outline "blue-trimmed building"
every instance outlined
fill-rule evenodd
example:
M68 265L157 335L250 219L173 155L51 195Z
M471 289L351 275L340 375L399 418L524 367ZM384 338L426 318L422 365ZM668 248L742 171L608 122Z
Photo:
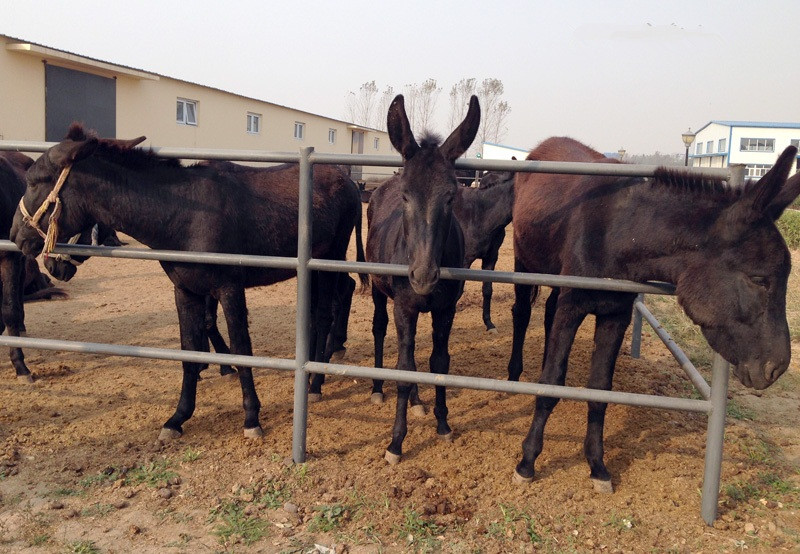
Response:
M727 167L731 164L744 164L747 168L747 177L761 177L771 168L779 154L789 145L799 146L800 142L800 123L788 123L712 120L696 132L695 141L690 148L689 157L689 165L696 167ZM796 173L799 168L797 158L791 172Z

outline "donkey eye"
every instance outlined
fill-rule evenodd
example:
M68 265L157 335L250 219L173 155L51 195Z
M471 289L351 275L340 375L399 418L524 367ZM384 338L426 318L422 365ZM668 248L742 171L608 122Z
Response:
M753 283L761 287L766 288L768 287L769 283L767 278L763 276L751 276L750 279Z

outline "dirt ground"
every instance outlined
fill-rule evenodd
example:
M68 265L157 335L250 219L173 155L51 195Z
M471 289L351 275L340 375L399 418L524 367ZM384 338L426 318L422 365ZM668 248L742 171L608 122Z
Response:
M240 388L236 382L207 369L199 386L197 409L182 438L163 444L155 438L174 409L182 377L177 363L83 354L27 350L27 361L38 378L33 385L16 382L9 361L0 361L0 552L391 552L422 551L465 552L710 552L799 550L800 546L800 449L797 362L775 386L757 397L733 381L725 443L719 520L710 528L700 518L700 495L705 449L705 415L617 406L609 407L606 428L606 462L613 475L614 494L594 493L582 451L586 408L582 403L561 401L550 420L534 483L521 486L511 480L532 415L533 397L464 390L448 390L450 421L457 437L451 445L436 440L434 415L411 419L401 464L391 467L383 459L394 415L393 384L386 404L370 405L368 382L328 377L323 401L310 407L307 464L291 464L293 375L281 371L255 370L265 437L244 439ZM71 298L26 306L29 336L171 348L180 346L171 284L155 261L97 259L88 261L66 287ZM495 285L494 318L499 334L485 333L480 317L480 284L468 282L451 338L451 374L504 378L510 349L512 289L509 285ZM247 293L254 353L289 358L294 356L295 281ZM645 334L642 359L631 359L629 338L623 346L616 372L615 390L689 396L691 385L653 333ZM372 365L371 300L367 294L354 298L346 363ZM527 339L525 380L537 380L542 348L542 304L536 305ZM567 384L583 385L591 349L592 322L586 322L573 349ZM421 317L416 356L421 371L427 371L430 348L430 318ZM507 239L497 269L513 269L511 245ZM394 330L389 326L387 365L396 363ZM432 407L433 389L423 387L422 398Z

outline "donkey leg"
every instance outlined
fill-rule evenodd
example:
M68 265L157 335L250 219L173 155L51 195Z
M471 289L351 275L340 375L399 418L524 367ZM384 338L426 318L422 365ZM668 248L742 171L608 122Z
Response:
M248 328L246 300L243 286L232 286L220 291L219 300L222 305L229 333L231 350L233 354L244 355L248 356L252 355L252 347ZM248 438L260 437L264 434L259 421L260 403L255 389L251 367L237 366L243 399L243 408L245 413L244 428L244 435Z
M482 284L483 308L483 321L488 332L497 333L497 329L491 319L491 305L493 290L493 286L491 281L487 281ZM481 265L483 270L494 270L498 256L498 250L487 253L486 257L482 258Z
M557 307L558 297L561 290L557 287L552 289L550 294L547 299L545 306L544 326L545 338L542 361L542 368L544 365L544 361L547 356L547 350L553 322Z
M206 296L205 327L208 338L216 353L229 354L230 351L221 334L217 325L217 317L218 303L217 299L210 295ZM220 365L220 375L235 375L236 371L229 365ZM203 365L207 368L207 363Z
M508 379L511 381L518 381L523 370L523 351L526 332L530 321L531 311L531 299L534 291L534 287L529 285L514 285L515 301L512 308L513 330L512 351L508 366ZM523 272L526 270L519 261L515 261L515 271Z
M398 370L416 371L414 356L416 327L419 313L414 309L405 307L396 299L394 306L394 316L398 339ZM397 382L397 399L395 420L392 432L392 440L386 451L385 458L390 464L395 464L400 461L402 454L402 444L407 433L407 412L408 402L413 386L409 383Z
M22 255L15 252L5 252L0 259L0 282L2 282L2 305L0 309L2 317L3 326L7 329L8 335L18 337L25 332L23 298L24 276L24 267ZM15 371L18 380L29 383L33 383L33 378L29 369L25 363L22 348L12 347L10 351L10 359Z
M345 345L347 338L348 325L352 302L352 298L355 290L356 284L355 280L346 273L341 273L338 277L336 294L333 301L333 324L327 340L325 359L333 361L338 361L342 360L346 351Z
M555 315L548 353L539 383L563 385L566 377L567 363L573 340L578 328L585 317L586 313L565 302L560 301L558 310ZM522 444L523 456L516 468L514 479L518 482L527 482L533 479L535 461L543 448L543 435L545 426L549 417L560 399L538 396L536 400L533 421L528 433Z
M375 367L383 369L384 343L388 325L387 298L373 283L372 290L372 294L374 310L373 315L372 330L374 341L374 357ZM383 380L374 379L370 401L374 404L380 404L384 403Z
M180 330L181 348L185 350L203 351L207 346L207 338L204 327L205 305L205 296L197 295L180 287L175 286L174 291ZM166 440L180 437L183 432L182 426L193 414L195 407L198 377L204 364L192 362L182 362L183 372L182 386L178 405L175 412L167 421L162 428L159 439Z
M449 339L455 314L455 303L445 309L432 312L433 340L433 348L430 360L430 368L432 373L445 375L449 373L450 357L449 352ZM448 410L446 403L446 387L437 385L435 389L436 395L434 412L437 422L437 434L440 438L450 443L453 439L453 433L447 422Z
M336 283L339 277L339 273L325 272L317 272L316 282L318 291L316 295L312 295L312 306L311 310L312 324L312 343L313 349L310 355L310 360L328 363L329 359L326 355L326 346L333 323L333 304L332 299L336 290ZM315 402L321 400L322 394L321 388L325 378L324 374L312 374L309 389L309 401Z
M626 330L630 322L632 311L630 309L617 314L597 316L594 340L595 344L587 388L609 390L612 386L613 375L616 361ZM584 446L584 452L591 471L590 476L597 492L612 493L613 489L611 482L611 476L604 463L604 449L603 442L604 422L607 404L599 402L588 402L587 431Z

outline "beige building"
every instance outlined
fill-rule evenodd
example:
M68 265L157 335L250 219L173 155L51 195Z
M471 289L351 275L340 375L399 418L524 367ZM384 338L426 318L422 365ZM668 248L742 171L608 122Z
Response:
M215 148L295 152L301 147L312 146L319 152L396 155L385 132L201 85L78 55L6 36L0 36L0 140L58 141L63 137L70 122L78 120L106 137L126 138L147 135L145 146ZM354 177L365 180L384 179L394 168L363 168L363 177L356 171Z

